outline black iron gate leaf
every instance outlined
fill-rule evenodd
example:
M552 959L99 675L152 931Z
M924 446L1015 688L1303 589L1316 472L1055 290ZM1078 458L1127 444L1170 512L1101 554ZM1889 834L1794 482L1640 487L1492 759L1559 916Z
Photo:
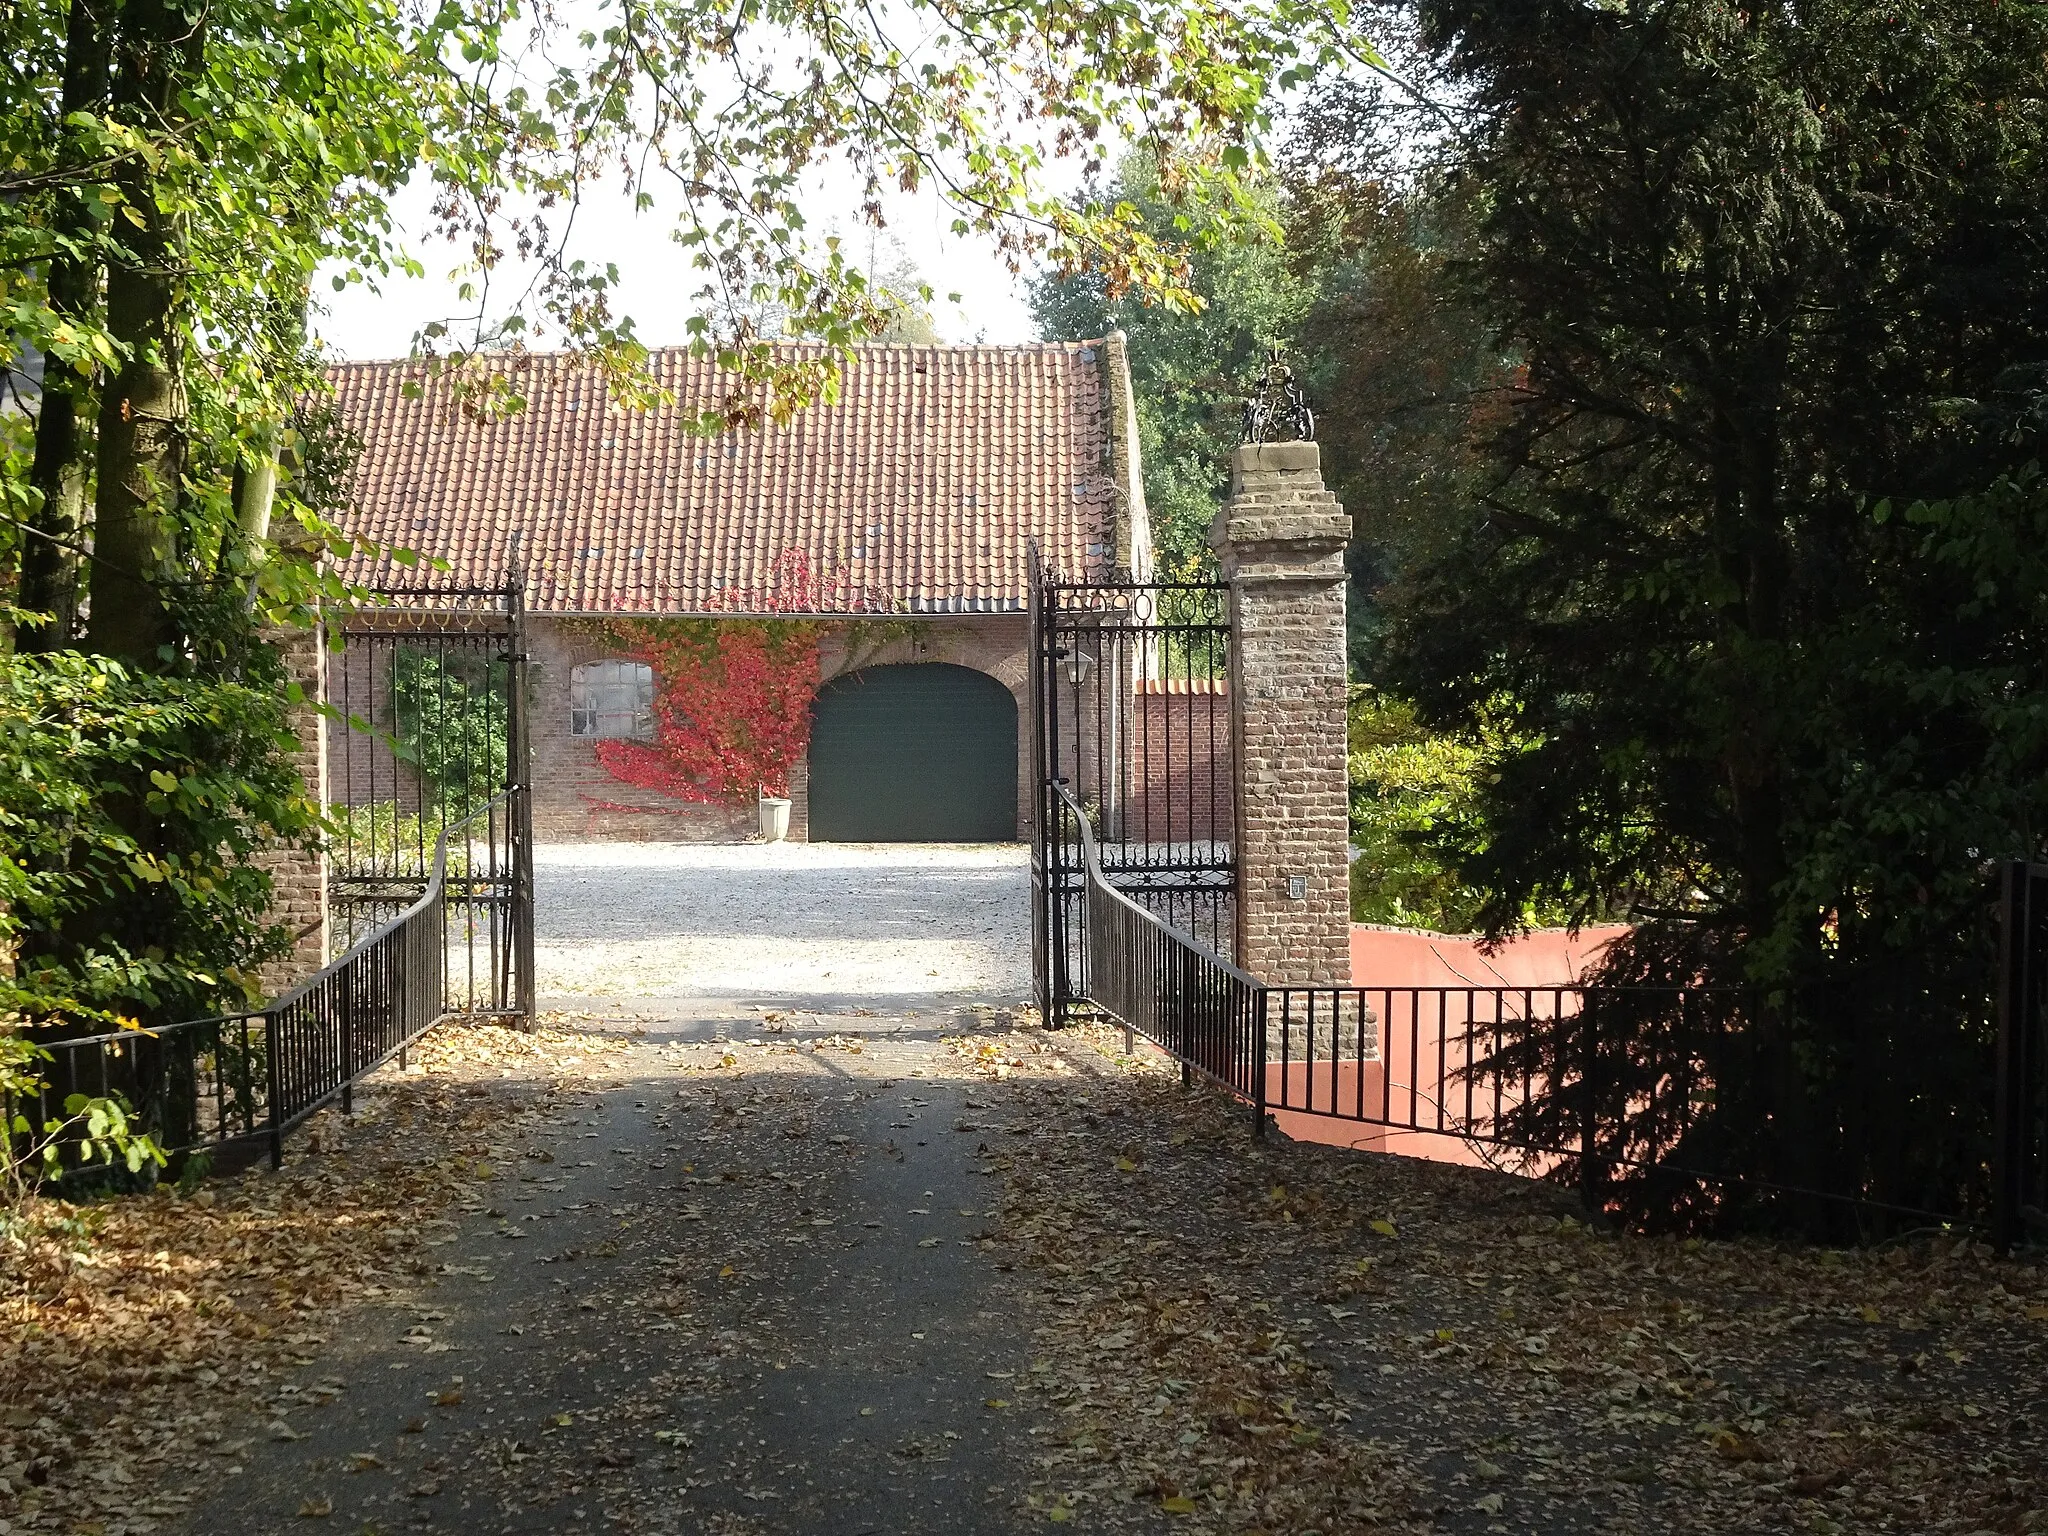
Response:
M338 644L329 652L328 700L340 723L329 741L329 801L337 831L330 848L329 907L338 951L416 902L430 878L436 847L448 836L444 889L450 951L449 1009L470 1014L532 1015L531 815L528 794L524 625L520 588L515 583L502 589L416 588L376 593L331 626Z
M1107 880L1146 910L1225 957L1234 950L1236 901L1234 834L1235 735L1227 686L1230 634L1229 588L1221 582L1072 581L1038 567L1035 547L1030 603L1032 644L1031 726L1037 767L1032 867L1034 971L1042 1017L1058 1025L1087 994L1086 868L1080 840L1058 796L1064 790L1088 821Z

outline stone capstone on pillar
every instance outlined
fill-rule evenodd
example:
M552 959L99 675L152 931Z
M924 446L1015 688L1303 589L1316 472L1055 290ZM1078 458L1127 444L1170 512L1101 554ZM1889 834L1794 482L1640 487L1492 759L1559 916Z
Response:
M1236 961L1268 985L1348 985L1350 980L1346 736L1347 688L1344 549L1351 535L1350 519L1322 481L1317 444L1288 442L1243 445L1232 456L1230 496L1217 515L1210 535L1231 590L1233 629L1229 682L1239 761L1235 793L1238 876Z
M1218 513L1210 533L1227 581L1267 579L1303 581L1331 580L1341 584L1336 596L1337 618L1343 618L1341 583L1344 578L1343 552L1351 536L1351 519L1321 480L1319 446L1311 441L1243 445L1232 454L1230 495ZM1341 648L1335 659L1341 667L1344 657Z

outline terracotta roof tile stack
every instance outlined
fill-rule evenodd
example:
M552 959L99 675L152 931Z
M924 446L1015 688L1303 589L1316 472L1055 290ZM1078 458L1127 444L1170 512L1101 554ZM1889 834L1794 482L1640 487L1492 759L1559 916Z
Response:
M720 406L735 381L682 348L655 353L651 367L682 409L639 413L610 403L597 373L564 356L523 356L510 364L525 410L481 421L423 363L341 363L330 374L344 422L364 443L351 509L339 521L359 538L448 560L447 573L357 555L343 573L370 586L497 587L513 567L523 571L530 611L560 614L755 612L979 612L1020 610L1026 602L1026 538L1036 535L1051 565L1069 572L1100 572L1110 565L1115 490L1108 466L1109 400L1099 342L1011 346L864 345L843 377L840 401L803 409L789 423L698 437L681 426L684 414Z

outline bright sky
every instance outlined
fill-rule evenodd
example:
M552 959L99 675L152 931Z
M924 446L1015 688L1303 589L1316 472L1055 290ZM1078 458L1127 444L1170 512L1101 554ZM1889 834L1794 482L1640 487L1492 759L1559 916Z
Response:
M928 177L917 195L882 189L887 231L877 235L859 215L864 192L858 175L842 162L814 168L799 201L810 237L840 234L852 259L870 271L887 273L907 255L935 293L929 312L946 341L1022 342L1036 339L1023 285L986 237L956 238L948 229L955 216L933 190L938 177ZM617 174L586 189L576 216L569 252L592 265L616 264L622 284L613 297L614 314L632 316L639 339L652 347L686 342L693 295L706 279L672 238L676 223L670 184L657 174L644 187L658 206L638 213ZM429 322L475 313L476 304L461 301L456 271L468 253L427 235L433 224L428 183L423 174L396 201L393 212L401 242L428 272L424 280L393 276L376 293L359 283L337 294L326 271L315 280L314 295L328 310L314 325L331 352L352 360L395 358L410 353L417 330ZM559 63L581 57L571 38L579 28L601 31L614 0L561 0L562 33L529 40L496 88L519 82L535 88ZM499 319L530 278L508 259L492 275L490 314ZM1048 157L1053 183L1078 184L1079 166L1071 161ZM546 350L561 346L561 335L528 334L529 343ZM888 21L889 0L878 0L875 16ZM560 209L548 215L550 228L560 228Z
M1023 342L1036 338L1021 278L1013 277L989 241L954 237L947 228L952 217L935 196L897 197L888 228L934 289L932 314L940 334L949 341ZM350 361L405 357L421 325L475 309L457 299L457 282L448 276L466 254L451 245L426 239L428 197L418 184L401 195L395 209L399 231L430 276L417 280L394 275L377 294L358 284L336 294L323 271L313 291L328 311L314 323L330 352ZM703 280L669 236L674 224L659 211L636 214L616 183L595 187L578 213L573 245L589 260L615 262L623 283L614 308L634 318L641 341L653 346L685 343L691 295ZM855 215L856 200L821 184L807 201L806 218L814 230L836 228L866 265L868 232ZM501 296L525 280L511 272L509 263L493 279ZM878 265L887 269L893 256L884 237L874 246ZM535 344L544 349L560 345L560 336L542 336Z
M863 200L861 180L844 162L814 168L800 201L809 235L839 234L853 259L873 273L893 269L907 254L935 293L929 310L936 328L947 341L1024 342L1036 337L1022 284L986 238L955 238L948 228L955 216L932 190L937 177L928 177L920 194L882 191L888 235L874 238L859 212ZM569 249L592 266L616 265L622 284L612 297L614 314L633 318L639 339L652 347L686 342L693 296L706 279L672 238L676 222L670 183L657 173L644 186L658 206L638 213L618 174L585 190ZM458 294L464 250L431 237L431 192L423 174L397 199L393 211L399 239L428 272L423 280L394 276L375 292L358 283L337 294L326 271L315 280L314 295L328 310L314 325L331 352L352 360L404 357L423 324L476 313ZM558 0L552 11L560 26L510 42L492 89L541 89L559 67L580 70L587 61L577 35L604 32L617 0ZM925 19L915 14L892 15L892 0L876 0L867 17L915 54ZM507 260L492 276L490 315L499 319L530 278ZM778 50L772 32L762 31L748 67L774 66ZM717 75L699 71L689 83L708 92L707 111L719 112ZM1079 168L1054 156L1055 181L1074 182ZM528 333L528 342L545 350L561 346L562 336ZM548 214L550 228L560 229L561 209Z
M887 271L905 254L935 292L930 312L941 337L952 342L1019 343L1037 338L1022 276L1012 273L988 237L955 237L948 228L955 216L938 197L931 177L917 195L884 191L887 234L875 238L859 215L862 187L850 169L828 167L811 174L809 194L799 199L810 232L841 234L854 258L871 271ZM326 271L315 280L314 299L326 309L313 326L332 354L353 360L397 358L410 353L416 333L429 322L474 315L477 305L460 300L456 272L467 253L431 237L430 196L424 176L396 199L393 212L400 241L427 270L424 279L393 276L375 291L359 283L335 293ZM590 187L576 216L572 253L593 264L614 263L621 274L613 312L633 318L639 339L652 347L686 342L693 296L705 278L673 241L674 211L663 207L637 214L620 181ZM492 276L491 315L499 319L529 278L508 259ZM562 0L566 37L585 24L596 30L612 0ZM1074 160L1048 155L1045 168L1062 192L1079 186L1082 167ZM554 66L543 43L515 66L513 79L530 66L536 78ZM561 346L561 335L528 333L528 342L544 350ZM875 14L888 20L890 0L876 0ZM657 177L646 189L659 199L664 190Z

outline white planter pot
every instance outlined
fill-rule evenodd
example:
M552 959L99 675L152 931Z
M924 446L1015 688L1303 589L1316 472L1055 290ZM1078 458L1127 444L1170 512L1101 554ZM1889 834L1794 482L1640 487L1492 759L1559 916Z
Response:
M785 840L788 834L792 801L786 798L773 798L764 796L759 799L759 818L760 834L764 841L777 842Z

